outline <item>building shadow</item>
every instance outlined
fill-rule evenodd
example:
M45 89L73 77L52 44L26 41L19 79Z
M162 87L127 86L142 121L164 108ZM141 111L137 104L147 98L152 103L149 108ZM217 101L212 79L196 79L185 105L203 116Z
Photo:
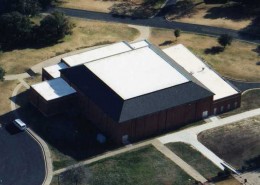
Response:
M33 106L29 103L28 98L28 91L21 93L14 97L10 98L11 101L15 101L16 104L20 106L16 111L22 121L26 123L27 127L31 129L38 135L50 146L56 149L61 153L65 155L69 156L77 161L84 160L117 148L121 147L110 141L108 137L106 143L101 144L96 140L97 134L102 133L96 128L88 121L84 119L76 112L66 112L66 113L50 117L46 117ZM16 117L14 112L11 111L5 114L0 115L0 122L7 131L11 135L20 133L21 131L11 122L18 117Z
M65 155L67 155L78 161L82 160L101 154L105 152L116 148L117 146L108 140L105 144L101 144L97 142L96 138L97 134L101 132L91 125L88 121L81 119L80 115L67 113L54 116L48 118L43 116L35 107L30 104L27 105L22 107L18 112L24 122L47 143Z
M27 99L28 95L28 91L23 91L25 92L22 92L18 94L15 96L9 98L12 102L19 106L22 106L28 104L28 97Z

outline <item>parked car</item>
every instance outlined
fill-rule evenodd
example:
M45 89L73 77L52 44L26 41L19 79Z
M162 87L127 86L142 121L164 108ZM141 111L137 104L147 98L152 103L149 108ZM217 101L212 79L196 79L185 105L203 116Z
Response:
M20 119L15 119L13 122L15 126L19 128L21 130L25 130L27 128L25 123Z

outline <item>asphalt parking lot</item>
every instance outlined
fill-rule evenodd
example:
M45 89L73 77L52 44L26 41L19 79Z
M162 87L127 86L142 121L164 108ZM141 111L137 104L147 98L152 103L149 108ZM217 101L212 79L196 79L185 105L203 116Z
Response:
M0 185L41 185L44 180L45 176L45 165L41 148L37 142L33 139L27 131L19 131L13 124L9 124L6 126L0 126Z

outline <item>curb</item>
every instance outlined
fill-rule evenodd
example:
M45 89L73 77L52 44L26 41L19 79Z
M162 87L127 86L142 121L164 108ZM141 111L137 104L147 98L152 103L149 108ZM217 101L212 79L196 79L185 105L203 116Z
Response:
M211 34L201 33L192 31L188 31L180 30L185 33L190 33L198 35L207 36L217 38L219 37L219 35ZM245 39L233 38L235 40L250 44L258 45L259 44L257 41L259 41L259 40L256 41L257 42L251 41ZM169 20L169 18L165 17L165 20L169 22L173 22L173 21ZM179 21L174 21L175 22L181 23L185 23L185 24L187 23ZM208 25L198 24L198 26L206 26ZM165 29L171 29L169 28L162 28ZM218 27L217 27L215 28L220 28ZM174 29L179 29L177 28L176 28ZM187 24L191 24L189 23L188 23ZM234 31L236 31L235 29Z
M246 91L242 92L242 96L243 95L251 91L256 90L260 90L260 88L251 88L253 89L244 90Z
M43 182L42 185L49 185L51 183L52 177L52 166L51 155L47 145L46 144L40 137L29 128L28 127L27 132L40 146L42 151L45 164L45 177Z

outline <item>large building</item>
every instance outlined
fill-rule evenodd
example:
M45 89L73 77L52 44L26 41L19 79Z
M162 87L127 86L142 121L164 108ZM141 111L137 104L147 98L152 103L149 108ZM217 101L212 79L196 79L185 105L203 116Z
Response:
M118 143L129 141L134 141L175 129L192 122L202 119L211 115L225 112L240 106L241 97L241 93L181 44L161 50L145 40L140 42L130 43L122 42L102 47L75 55L63 58L59 64L43 68L43 74L42 78L46 81L31 86L31 101L44 115L49 116L61 112L71 110L77 108L82 116L89 120L107 136ZM57 107L63 107L58 110Z

